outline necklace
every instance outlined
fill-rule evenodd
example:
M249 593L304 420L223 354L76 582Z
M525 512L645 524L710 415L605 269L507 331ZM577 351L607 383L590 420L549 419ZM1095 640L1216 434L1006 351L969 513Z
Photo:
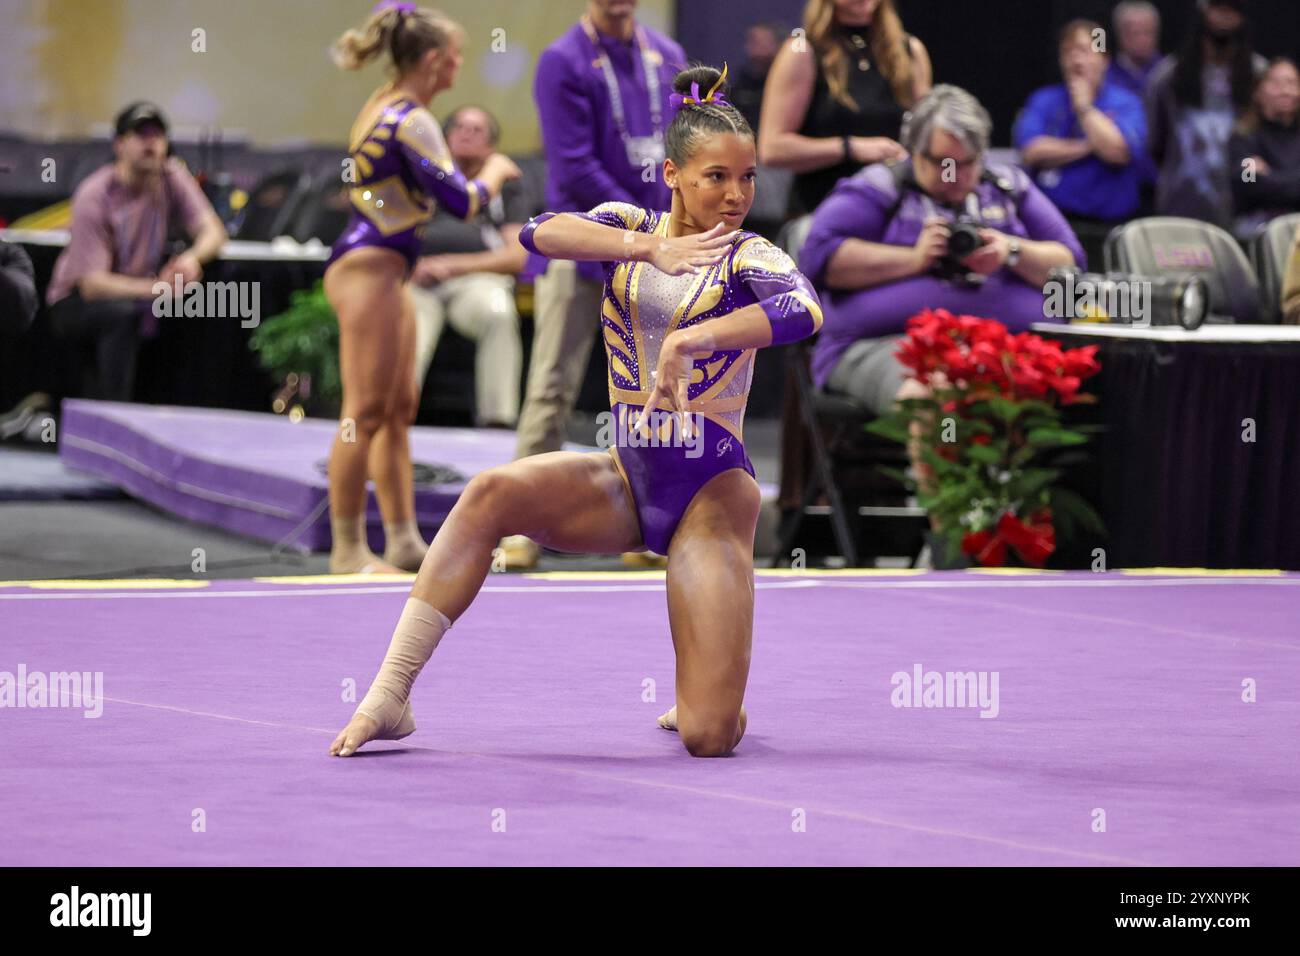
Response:
M848 32L848 37L856 52L858 69L863 72L870 70L870 62L867 54L868 44L861 34L854 32Z

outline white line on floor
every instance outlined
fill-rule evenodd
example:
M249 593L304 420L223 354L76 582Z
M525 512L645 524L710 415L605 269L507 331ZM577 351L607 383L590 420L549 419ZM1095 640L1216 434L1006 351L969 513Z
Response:
M850 581L841 579L797 579L785 581L756 581L757 590L820 588L897 589L986 589L990 590L1051 588L1135 588L1219 586L1234 585L1300 587L1299 577L1136 579L1130 578L1062 579L918 580L914 579ZM248 597L295 597L308 595L341 596L352 594L405 594L411 591L407 584L366 587L329 585L320 587L292 587L264 590L213 590L174 592L108 591L23 593L0 594L0 600L184 599ZM646 585L568 585L540 584L528 586L484 586L479 593L579 593L663 591L665 583L661 580Z
M368 587L299 587L273 590L229 591L214 590L173 592L149 592L125 591L18 594L0 594L0 600L74 600L117 599L165 599L255 597L340 596L354 594L410 594L411 588L407 585ZM652 584L640 585L558 585L542 584L530 586L484 586L479 593L547 593L664 592L665 584L661 581ZM820 582L809 580L757 582L756 589L800 589L820 586Z

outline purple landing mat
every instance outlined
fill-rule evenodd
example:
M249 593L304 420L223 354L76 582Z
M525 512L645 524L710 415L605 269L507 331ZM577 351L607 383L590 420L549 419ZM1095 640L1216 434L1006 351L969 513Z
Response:
M731 759L694 759L654 719L673 702L673 661L661 575L491 575L477 600L445 638L413 690L419 730L405 741L373 743L353 759L330 758L326 748L354 708L340 697L349 679L364 693L407 594L407 582L290 583L217 581L195 588L132 582L0 587L0 673L102 672L102 715L89 719L78 706L0 710L1 865L459 864L1294 865L1300 861L1300 634L1300 576L1192 577L1066 574L1015 577L960 572L904 576L758 573L748 733ZM969 671L998 676L995 717L983 718L979 707L894 707L895 677L922 672Z
M267 413L72 400L64 402L60 454L67 465L115 482L132 495L178 516L264 541L280 542L320 507L321 513L291 542L312 551L328 551L331 532L325 506L329 482L317 465L327 459L338 423L330 420L307 419L297 422ZM514 458L514 433L500 430L413 428L410 437L415 462L449 466L468 477ZM463 490L464 482L416 488L416 515L423 532L431 538ZM370 544L383 553L382 522L372 488L367 504Z
M330 529L324 503L328 493L328 480L318 466L327 459L338 423L308 418L296 423L269 413L72 400L64 401L59 448L63 464L115 483L128 493L172 514L264 541L280 542L320 507L321 511L289 544L312 551L329 551ZM513 460L516 433L503 429L412 428L411 451L416 464L448 466L468 479L476 473ZM436 485L416 485L416 517L425 536L431 540L465 487L462 481ZM382 521L372 486L367 505L369 544L380 554L384 550ZM776 487L762 484L765 498L775 498ZM592 451L596 449L567 442L566 450Z

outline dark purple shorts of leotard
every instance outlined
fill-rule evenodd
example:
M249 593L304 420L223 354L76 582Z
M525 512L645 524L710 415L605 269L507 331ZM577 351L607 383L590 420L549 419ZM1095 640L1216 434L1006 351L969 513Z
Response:
M667 555L670 542L687 507L698 491L716 475L733 468L742 468L752 477L756 475L742 442L716 423L704 420L698 445L699 454L694 456L695 448L667 444L638 446L629 440L620 440L615 451L631 489L645 546L658 554ZM616 422L624 414L633 419L641 408L616 403L613 409Z
M384 236L377 227L364 217L354 212L347 226L332 247L326 269L347 252L357 248L368 247L388 248L401 254L406 260L408 273L412 270L419 256L422 245L422 229L415 228L407 229L389 236Z

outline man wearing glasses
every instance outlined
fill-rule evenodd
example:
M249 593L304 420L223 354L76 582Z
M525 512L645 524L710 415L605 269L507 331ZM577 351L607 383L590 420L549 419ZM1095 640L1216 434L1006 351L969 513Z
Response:
M896 399L917 394L920 384L906 381L905 370L893 355L908 318L928 307L998 319L1015 333L1044 320L1043 287L1052 268L1086 264L1083 250L1064 217L1022 171L1010 166L986 166L983 161L992 128L988 113L973 96L955 86L936 86L906 117L900 139L911 158L893 166L877 164L841 181L814 213L799 265L821 293L825 320L812 359L812 377L819 388L850 395L878 414L887 411Z

